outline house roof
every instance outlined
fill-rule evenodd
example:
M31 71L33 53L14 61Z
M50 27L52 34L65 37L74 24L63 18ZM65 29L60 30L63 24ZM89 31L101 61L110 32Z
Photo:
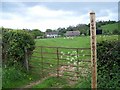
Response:
M80 35L80 31L67 31L65 35L68 36L76 36Z
M58 32L54 31L52 32L47 32L44 34L49 35L58 34Z

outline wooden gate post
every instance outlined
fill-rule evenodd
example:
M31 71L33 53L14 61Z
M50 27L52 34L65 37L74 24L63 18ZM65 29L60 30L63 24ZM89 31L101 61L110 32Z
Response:
M59 51L57 47L57 77L59 77Z
M96 26L95 17L95 13L96 12L92 11L90 13L90 29L91 43L91 64L92 68L91 66L92 70L92 76L91 80L92 78L91 83L91 88L93 88L93 90L97 89L97 62L96 49Z
M41 62L42 68L41 66L42 71L41 69L42 73L42 77L44 77L43 68L43 63L44 65L43 58L43 47L41 45L41 50L40 51L42 63Z
M24 62L26 70L29 71L29 67L28 58L28 52L26 46L25 49L25 58Z

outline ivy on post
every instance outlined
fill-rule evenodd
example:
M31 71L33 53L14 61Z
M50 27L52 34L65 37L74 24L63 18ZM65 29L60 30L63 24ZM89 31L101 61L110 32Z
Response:
M91 86L93 89L93 90L97 89L97 62L96 49L96 26L95 17L95 13L96 12L92 11L90 13L90 29L91 43L91 64L92 72L92 76L91 80L92 78L91 83L92 83Z

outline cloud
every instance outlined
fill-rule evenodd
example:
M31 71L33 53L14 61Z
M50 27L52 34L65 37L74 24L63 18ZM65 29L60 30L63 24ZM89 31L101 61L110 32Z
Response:
M22 15L19 13L20 14L16 13L15 14L8 12L9 13L3 12L3 16L1 22L2 20L2 26L6 27L15 28L28 28L32 29L34 28L38 28L43 31L45 31L47 28L56 29L59 27L66 27L70 25L75 25L81 23L79 21L80 16L75 16L75 14L76 12L64 10L59 10L61 9L56 10L50 9L44 6L32 6L34 7L29 7L22 11L25 11L24 15Z
M71 11L55 10L52 10L46 7L42 6L33 6L35 7L28 8L28 14L35 16L44 17L46 18L51 17L59 17L65 15L71 15L75 14Z
M80 11L75 10L58 9L52 9L42 5L39 5L27 6L22 3L20 3L20 5L18 7L14 6L17 8L13 8L14 10L7 12L9 11L3 11L2 13L2 17L0 21L1 21L0 26L2 26L10 28L18 28L22 29L24 28L33 29L37 28L41 30L42 31L44 31L49 28L50 29L56 29L60 27L68 27L69 25L74 26L72 25L82 24L80 23L88 24L89 22L89 14L86 10L86 13L80 13ZM114 18L118 15L107 9L102 10L96 12L97 16L96 20L112 20L110 19L116 20L116 18ZM22 4L22 8L21 6ZM88 10L89 12L89 9Z
M87 0L81 1L83 0L79 1L81 0L2 0L2 2L113 2L113 0ZM119 2L119 0L114 0L114 2Z
M101 10L99 13L99 15L97 15L97 20L100 20L98 21L103 20L101 21L110 20L118 20L118 13L116 12L114 12L108 9L104 9L106 10Z

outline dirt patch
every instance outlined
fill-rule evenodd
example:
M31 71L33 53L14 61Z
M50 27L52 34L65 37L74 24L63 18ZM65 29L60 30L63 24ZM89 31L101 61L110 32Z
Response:
M64 76L65 71L66 72L70 72L68 73L72 75L72 78L70 75L67 79L68 81L70 85L71 85L75 84L78 79L77 77L77 73L74 73L76 69L76 67L71 66L73 65L70 65L66 66L62 66L59 68L59 72L60 76Z
M72 73L75 71L76 67L74 67L70 65L68 66L61 66L59 69L59 75L60 77L64 76L64 73L68 71ZM24 88L30 88L42 82L46 79L50 77L55 76L56 78L57 74L55 73L53 74L49 74L49 76L35 82L30 83L30 84L25 86ZM74 73L73 77L68 77L67 79L70 85L72 85L76 83L76 81L73 81L69 79L77 80L79 78L76 77L76 73Z
M35 82L33 82L23 87L26 88L30 88L42 82L49 77L46 77L42 79Z

